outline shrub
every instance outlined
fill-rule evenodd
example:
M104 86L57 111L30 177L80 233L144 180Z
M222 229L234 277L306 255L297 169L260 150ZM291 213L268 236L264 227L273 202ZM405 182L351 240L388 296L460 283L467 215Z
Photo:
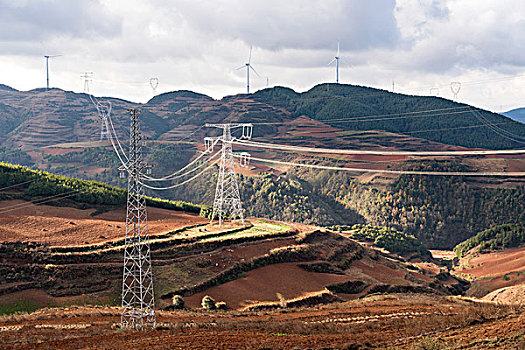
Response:
M447 346L438 339L428 336L424 338L418 343L413 346L412 349L417 350L438 350L445 349L446 347Z
M183 309L185 305L184 299L179 295L174 295L172 299L172 304L174 309Z
M218 307L217 306L214 299L210 296L204 296L201 302L201 306L206 310L214 310Z
M217 302L216 305L216 309L219 310L226 310L227 308L226 302L220 301L222 302Z

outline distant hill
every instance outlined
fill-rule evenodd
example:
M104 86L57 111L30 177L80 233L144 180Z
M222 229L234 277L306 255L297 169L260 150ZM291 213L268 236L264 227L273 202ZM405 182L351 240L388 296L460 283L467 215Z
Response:
M502 113L502 115L506 116L514 120L525 124L525 108L518 108Z
M289 121L304 116L344 130L382 130L451 145L482 148L512 148L520 145L483 125L489 122L507 131L520 135L525 135L525 126L506 117L438 97L410 96L367 87L338 84L320 84L303 93L297 93L289 88L277 87L265 89L252 94L241 94L214 100L208 96L185 90L166 93L156 96L144 105L109 97L104 99L113 104L113 121L117 130L123 138L126 134L122 129L128 127L127 108L142 108L143 130L150 139L170 141L188 137L194 130L208 122L248 122L259 123L254 131L254 136L279 136ZM29 91L19 91L3 86L0 90L0 132L8 136L0 141L0 146L19 147L39 147L68 142L83 142L96 140L100 126L96 110L86 94L54 89L36 89ZM193 134L191 139L202 140L205 130ZM479 112L481 116L474 114L472 110Z
M500 148L515 147L519 144L497 134L485 125L490 122L510 133L525 135L525 126L515 122L506 117L438 97L404 95L367 87L338 84L321 84L304 93L298 95L289 89L283 88L264 89L255 93L253 99L275 105L282 106L294 116L306 115L313 119L320 120L330 125L349 130L384 130L426 139L447 144L468 147L491 148ZM417 113L420 111L433 111L430 113Z

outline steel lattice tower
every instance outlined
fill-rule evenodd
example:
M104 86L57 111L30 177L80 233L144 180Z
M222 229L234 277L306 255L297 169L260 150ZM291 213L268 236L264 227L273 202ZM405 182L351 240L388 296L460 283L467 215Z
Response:
M121 327L141 330L148 326L155 327L155 308L152 273L147 216L144 188L140 182L141 173L143 169L147 168L142 158L142 148L143 138L140 131L139 118L140 110L131 109L130 146L129 160L127 165L128 179L128 189L127 210L123 276L122 299Z
M97 101L96 106L99 116L101 120L100 141L101 141L105 138L109 140L110 138L109 129L108 118L111 112L111 104L108 102L104 103L104 102Z
M207 127L214 127L223 129L223 136L216 138L207 138L208 140L219 139L222 143L221 157L219 163L219 169L212 215L211 222L217 215L219 222L219 226L222 226L223 219L228 216L233 220L239 218L244 226L244 220L242 207L240 198L240 194L235 171L234 161L234 157L232 149L232 142L234 139L231 134L231 129L241 127L243 128L243 138L251 138L252 128L252 124L206 124Z

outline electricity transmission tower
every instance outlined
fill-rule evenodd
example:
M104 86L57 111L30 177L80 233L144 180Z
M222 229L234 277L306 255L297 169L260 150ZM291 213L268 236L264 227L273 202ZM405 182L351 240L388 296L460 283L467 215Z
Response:
M93 72L85 72L82 76L81 74L81 78L84 78L84 92L88 94L90 92L90 88L89 88L91 81L92 83Z
M111 138L110 137L108 119L111 112L111 105L109 102L105 103L98 101L97 100L96 106L99 116L101 120L100 139L100 141Z
M461 82L451 82L450 87L454 97L453 98L454 101L457 101L457 99L459 92L461 89Z
M131 116L129 160L126 166L119 169L128 171L128 189L127 210L123 276L122 299L121 327L141 330L148 326L154 327L156 320L151 262L147 216L143 185L140 181L142 170L149 168L142 159L142 152L143 138L140 131L139 119L140 111L136 109L130 110Z
M234 139L231 134L231 129L238 128L242 128L242 138L246 139L250 139L252 134L252 124L247 123L245 124L207 124L204 126L219 128L223 129L223 135L215 138L209 137L205 138L205 143L212 146L217 139L222 141L222 146L216 190L211 221L217 216L219 221L219 227L221 226L224 219L229 216L233 220L239 218L244 226L244 220L238 185L236 177L234 162L234 155L232 149L232 142Z
M159 79L155 77L151 78L150 79L150 85L152 89L153 96L156 96L156 90L159 84Z

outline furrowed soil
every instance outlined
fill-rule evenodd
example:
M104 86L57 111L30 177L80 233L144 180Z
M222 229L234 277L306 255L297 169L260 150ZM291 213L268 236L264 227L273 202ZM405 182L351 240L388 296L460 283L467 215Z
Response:
M42 310L31 314L0 317L0 349L147 349L384 349L523 349L525 345L525 313L517 307L475 302L457 298L422 295L399 295L395 296L372 296L359 300L307 309L286 309L269 312L255 312L187 310L157 313L157 329L137 332L119 330L119 309L103 307L92 308L78 307Z
M0 242L28 241L41 243L53 246L72 246L97 243L125 236L125 221L126 215L125 208L115 209L93 216L96 209L88 209L84 210L68 207L60 207L45 205L37 205L21 200L10 200L8 201L0 201L0 210L12 210L0 215ZM191 225L205 223L209 220L194 214L149 207L148 212L148 221L149 231L151 235L170 231Z
M482 292L486 294L501 288L521 285L525 285L525 247L517 247L515 248L509 248L502 251L483 254L479 254L473 257L469 255L461 260L461 269L457 269L456 272L462 274L469 275L476 279L476 290L471 294L480 297Z

